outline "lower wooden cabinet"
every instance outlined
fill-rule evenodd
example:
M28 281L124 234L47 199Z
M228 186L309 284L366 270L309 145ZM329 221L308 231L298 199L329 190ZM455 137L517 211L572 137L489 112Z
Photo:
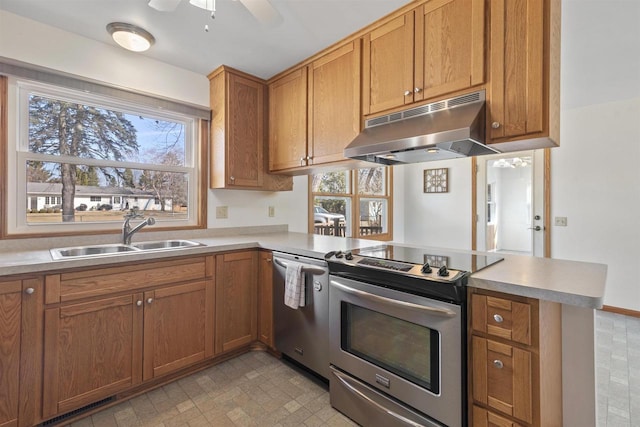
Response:
M186 260L146 263L135 266L105 268L48 276L47 285L58 292L48 291L50 295L57 294L60 301L72 298L70 302L51 304L45 308L44 348L43 414L44 420L74 410L117 394L141 383L173 372L213 356L214 312L214 294L213 257L196 257ZM166 284L168 275L155 273L164 268L173 271L183 271L188 279L180 283ZM90 298L79 298L78 289L84 289L83 294L100 290L101 294ZM135 289L128 293L121 292L127 285ZM180 281L173 276L174 283Z
M216 302L215 353L219 354L245 346L257 339L257 289L258 255L255 250L246 251L216 255Z
M562 366L561 307L558 303L469 288L470 313L469 362L469 391L471 426L476 427L495 426L562 427Z
M270 348L274 348L273 323L273 260L272 253L267 251L262 251L259 253L258 282L258 340Z
M29 279L0 281L0 426L7 427L32 425L37 422L37 413L39 406L39 401L41 366L41 353L42 347L40 338L42 330L43 284L42 279Z
M522 425L509 420L489 411L477 406L473 406L473 427L524 427Z

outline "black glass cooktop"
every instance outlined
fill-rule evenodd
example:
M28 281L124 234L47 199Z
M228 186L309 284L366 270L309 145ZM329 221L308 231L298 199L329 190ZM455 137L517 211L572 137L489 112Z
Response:
M439 249L427 249L385 244L382 245L351 250L352 254L364 257L381 259L394 261L411 264L418 264L423 265L428 262L431 267L439 268L444 265L448 268L471 273L476 272L486 267L502 260L503 258L497 255L485 255L473 254L450 251L446 251Z

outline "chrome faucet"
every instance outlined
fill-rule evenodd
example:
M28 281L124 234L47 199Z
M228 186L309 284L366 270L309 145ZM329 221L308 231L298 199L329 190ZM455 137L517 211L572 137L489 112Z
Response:
M140 219L144 218L143 214L138 213L137 209L133 209L123 217L125 218L123 225L122 232L123 244L127 245L131 244L132 235L144 227L148 225L150 226L155 224L155 220L152 216L145 219L134 227L132 228L130 224L130 220L135 219Z

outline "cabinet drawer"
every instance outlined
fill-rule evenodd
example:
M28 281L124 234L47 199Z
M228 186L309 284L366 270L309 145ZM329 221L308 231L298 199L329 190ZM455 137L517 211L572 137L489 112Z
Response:
M497 411L508 415L531 424L533 420L533 396L532 391L533 381L532 372L534 364L534 354L519 348L474 336L472 336L472 396L474 401L485 405Z
M529 303L523 303L492 296L477 294L473 294L471 303L472 305L472 326L473 330L485 333L491 336L502 338L526 345L532 345L532 310L536 309Z
M200 280L213 275L213 257L202 257L190 258L166 261L150 262L142 264L117 267L111 267L51 275L46 276L46 303L50 304L60 302L73 301L85 298L100 296L117 292L132 291L153 286L178 283L186 281Z
M473 405L473 412L472 427L522 427L522 425L502 417L491 412L483 408Z

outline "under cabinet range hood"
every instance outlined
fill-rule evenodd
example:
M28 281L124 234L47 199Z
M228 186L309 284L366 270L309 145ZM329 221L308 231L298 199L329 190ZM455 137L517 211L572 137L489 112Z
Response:
M423 162L499 153L499 151L484 145L485 121L485 94L484 90L370 119L366 121L364 130L344 149L345 157L388 165Z

